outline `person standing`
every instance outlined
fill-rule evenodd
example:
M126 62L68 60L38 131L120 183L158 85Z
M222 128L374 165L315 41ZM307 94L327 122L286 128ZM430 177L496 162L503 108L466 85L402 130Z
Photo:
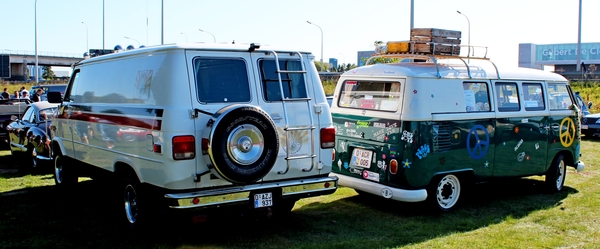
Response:
M36 92L36 93L32 95L31 99L33 102L37 102L41 101L41 96L43 93L43 91L40 87Z
M2 91L1 95L4 99L8 99L10 98L10 94L8 92L6 86L3 90L3 93Z

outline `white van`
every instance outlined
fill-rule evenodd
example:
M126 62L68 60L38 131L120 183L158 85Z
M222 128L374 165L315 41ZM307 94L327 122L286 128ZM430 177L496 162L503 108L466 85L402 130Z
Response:
M78 176L106 174L118 178L123 218L126 224L133 226L149 218L150 202L174 210L189 210L218 209L233 205L270 212L289 212L299 198L334 193L337 187L337 178L328 176L331 171L331 156L335 133L325 95L310 53L261 46L257 44L197 44L155 46L105 55L83 60L75 66L63 100L58 93L49 93L49 102L60 102L59 111L54 120L52 141L55 183L63 188L75 184Z
M391 62L369 65L353 69L341 75L336 87L332 108L333 121L336 131L333 175L339 177L339 185L356 189L360 193L364 193L400 201L415 202L429 200L437 210L448 211L454 209L459 202L463 191L471 183L499 178L545 175L548 190L561 191L565 180L567 165L583 171L584 163L580 161L580 127L576 102L568 82L564 77L554 73L525 68L501 69L485 56L407 52L401 53L384 52L373 57L370 61ZM413 43L407 42L405 47Z

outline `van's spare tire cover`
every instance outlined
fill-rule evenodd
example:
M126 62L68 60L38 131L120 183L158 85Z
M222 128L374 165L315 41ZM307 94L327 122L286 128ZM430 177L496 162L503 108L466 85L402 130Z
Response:
M204 138L208 140L208 151L204 151L205 159L209 158L212 163L211 171L215 171L222 178L233 183L242 184L255 182L263 178L273 167L277 158L279 147L279 140L277 131L273 122L268 115L261 109L257 107L245 105L232 105L218 111L211 119L208 123L209 134L204 133Z

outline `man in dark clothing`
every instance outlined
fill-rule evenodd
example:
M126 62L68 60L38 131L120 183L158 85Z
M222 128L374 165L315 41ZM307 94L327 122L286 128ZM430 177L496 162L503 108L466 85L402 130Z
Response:
M41 101L41 96L43 92L43 90L42 89L38 89L35 94L31 97L31 99L33 102L37 102Z
M7 92L7 88L4 88L4 90L1 94L1 95L4 99L8 99L10 98L10 94Z

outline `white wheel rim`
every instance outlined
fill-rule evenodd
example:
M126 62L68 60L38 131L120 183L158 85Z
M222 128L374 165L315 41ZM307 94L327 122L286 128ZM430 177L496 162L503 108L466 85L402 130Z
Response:
M58 157L57 159L55 159L54 171L55 177L57 183L60 184L62 183L62 166Z
M437 202L439 206L445 209L449 209L453 207L457 202L460 196L461 188L460 183L457 177L453 175L445 175L439 182L437 186L436 192L436 196Z
M558 166L557 172L556 183L556 188L557 190L561 190L563 181L564 179L566 167L565 166L564 161L561 160Z
M129 224L134 224L136 222L138 214L138 206L137 195L135 190L131 184L129 184L125 187L124 198L124 205L126 217L128 220Z

